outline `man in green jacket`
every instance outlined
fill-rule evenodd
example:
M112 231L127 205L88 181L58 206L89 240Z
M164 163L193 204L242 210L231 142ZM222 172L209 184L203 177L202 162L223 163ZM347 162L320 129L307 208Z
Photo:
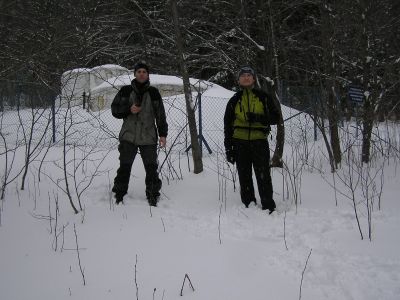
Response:
M132 165L138 151L140 152L146 173L145 183L146 185L146 194L148 201L151 206L156 206L160 193L162 183L157 172L158 165L157 158L157 141L161 147L165 147L168 128L165 112L161 96L157 88L150 86L149 75L149 67L143 63L138 63L134 68L135 79L131 83L131 85L122 87L116 96L118 103L127 103L128 105L122 107L124 117L122 127L119 134L119 139L120 143L118 149L120 154L119 158L120 164L117 174L114 180L114 185L112 190L115 194L116 204L123 202L123 197L127 193Z
M268 136L270 132L270 125L276 125L279 120L279 112L271 96L261 90L255 88L256 78L255 71L249 67L240 68L238 80L241 90L236 93L229 101L226 107L224 118L224 142L227 161L232 164L236 163L239 177L241 200L247 208L251 202L257 203L255 196L252 175L252 169L254 168L262 209L267 210L268 208L270 214L275 210L276 205L273 199L273 190L270 169L270 157L268 140Z

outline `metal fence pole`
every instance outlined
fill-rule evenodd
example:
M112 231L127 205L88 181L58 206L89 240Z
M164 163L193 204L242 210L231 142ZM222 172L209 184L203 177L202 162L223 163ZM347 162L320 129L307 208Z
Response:
M82 99L83 97L82 101L83 105L83 109L85 109L86 101L86 95L85 90L82 95Z
M317 123L317 109L316 111L317 103L317 99L316 92L313 88L313 93L312 91L313 97L313 103L314 125L314 141L317 141L318 135L317 137L318 132Z
M209 153L210 154L212 154L212 151L203 135L202 115L202 99L200 91L198 94L198 105L199 123L199 139L201 155L202 157L203 149L203 142L205 146Z
M55 116L55 104L57 97L58 96L53 96L52 107L51 105L52 115L52 129L53 139L53 143L57 142L56 141L56 133Z
M202 158L203 156L203 147L202 130L202 105L201 94L199 91L197 95L198 99L198 108L199 126L199 140L200 152Z
M7 84L4 80L4 84L3 82L0 82L0 112L4 112L4 102L3 102L5 98L5 96L4 96L6 93L2 91L5 91L7 87Z

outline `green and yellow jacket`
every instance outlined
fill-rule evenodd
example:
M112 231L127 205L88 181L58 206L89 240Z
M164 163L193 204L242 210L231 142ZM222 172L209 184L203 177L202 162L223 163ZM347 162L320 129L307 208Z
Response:
M270 95L259 89L254 88L252 89L244 89L236 93L228 102L224 117L224 130L225 140L224 138L225 149L228 150L232 148L232 141L233 139L253 141L254 140L266 139L270 131L270 125L275 125L278 123L280 116L279 111Z

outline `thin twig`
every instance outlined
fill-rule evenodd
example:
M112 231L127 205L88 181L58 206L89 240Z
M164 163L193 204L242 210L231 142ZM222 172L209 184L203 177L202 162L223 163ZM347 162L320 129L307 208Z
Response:
M246 218L249 218L249 216L244 213L240 208L239 211L239 212L243 214Z
M285 209L284 220L284 241L286 249L287 251L288 249L286 239L286 211Z
M180 296L183 296L183 290L186 279L187 278L189 282L191 288L194 293L195 290L189 277L188 274L185 274L184 280L182 286L180 294Z
M56 207L55 212L55 217L54 234L55 244L54 251L57 251L58 247L58 235L60 234L57 234L58 225L59 207L58 198L58 194L55 198L55 203Z
M301 282L300 285L299 300L301 299L302 286L304 275L304 274L306 270L307 265L312 252L312 248L311 248L306 261L304 268L302 272Z
M75 222L74 225L74 229L76 244L76 248L78 260L80 271L82 275L83 283L84 287L86 285L86 281L84 273L84 271L81 264L79 248L78 243L78 239L76 229Z
M163 218L161 216L161 220L163 227L164 232L166 232L166 230Z
M0 228L2 225L2 215L4 200L2 199L0 199L0 205L1 203L0 208Z
M51 200L49 192L48 194L48 201L49 199L48 203L49 217L50 234L52 234L52 230L53 230L52 226L52 222L51 207Z
M219 218L218 230L219 232L219 240L220 244L222 244L221 235L221 216L222 208L222 204L220 205Z
M138 290L137 277L137 256L136 254L135 269L135 278L136 294L136 298L137 300L139 299L138 294L139 288Z
M67 225L63 225L62 232L62 241L61 250L60 249L61 253L65 248L64 249L65 239L65 228L69 225L67 222Z

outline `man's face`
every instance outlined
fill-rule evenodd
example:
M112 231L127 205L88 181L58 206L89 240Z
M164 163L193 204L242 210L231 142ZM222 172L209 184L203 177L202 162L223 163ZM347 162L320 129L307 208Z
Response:
M239 80L239 85L244 88L249 88L253 86L255 82L255 80L252 74L248 73L244 73L240 75Z
M138 69L135 73L136 82L137 80L139 83L143 83L145 82L149 79L149 75L146 69L142 68Z

